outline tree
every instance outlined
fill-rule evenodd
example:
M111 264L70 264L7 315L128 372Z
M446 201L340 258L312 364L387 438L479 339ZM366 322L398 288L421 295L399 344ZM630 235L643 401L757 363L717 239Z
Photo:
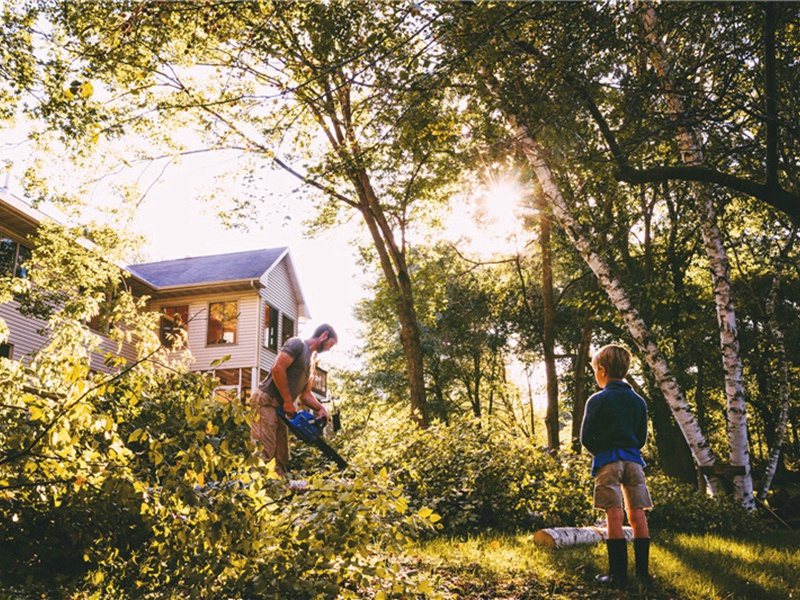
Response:
M718 291L730 288L720 226L709 210L736 200L736 206L748 205L743 181L754 183L766 172L782 172L781 184L791 190L794 173L792 160L776 163L774 150L766 171L758 160L751 132L770 149L778 139L787 146L786 156L793 156L792 116L754 106L758 94L746 92L753 87L774 90L791 105L795 90L784 90L784 83L793 77L789 61L781 60L781 50L792 46L789 36L777 37L777 61L770 63L770 27L752 7L659 6L668 40L673 39L676 56L669 62L671 83L648 66L649 58L643 39L640 13L624 7L530 5L457 6L445 11L450 19L444 35L456 54L468 52L480 75L472 79L465 68L462 76L478 83L489 81L491 99L485 105L513 116L512 132L539 144L538 160L559 173L554 182L566 198L577 197L576 188L587 203L568 206L575 217L583 217L584 234L595 239L603 235L596 223L603 209L613 210L615 222L609 224L616 241L608 261L654 331L659 337L664 316L648 308L649 299L635 277L639 258L631 255L633 237L644 231L644 272L651 272L654 261L653 226L663 222L665 200L671 220L674 214L690 214L693 223L701 224ZM686 212L694 203L682 181L652 188L653 201L649 201L647 187L601 186L610 176L620 181L620 170L643 171L643 165L683 158L673 151L677 131L694 131L696 151L702 135L705 170L716 172L714 194L703 189L704 211ZM728 293L717 295L721 318L719 331L728 375L730 435L728 446L735 464L742 464L746 474L740 478L739 498L748 505L747 429L742 410L741 359L730 341L735 339ZM674 240L685 240L674 255L687 255L695 266L692 229L679 221ZM765 40L766 61L761 61L757 44L740 44L742 30L753 32L749 40ZM755 196L773 206L783 191ZM684 279L677 262L670 264L676 286ZM734 168L738 181L716 177ZM697 392L707 371L697 370ZM688 381L681 363L672 371ZM705 407L701 394L694 394L699 410ZM743 61L749 70L745 79L740 76ZM777 232L769 218L763 224ZM687 136L680 144L690 150Z
M454 125L457 109L445 87L429 85L425 78L435 57L426 52L428 24L415 8L388 3L380 6L344 2L301 4L250 2L226 3L207 1L195 6L170 2L93 2L91 9L45 0L35 6L54 28L47 38L56 54L71 57L76 74L62 73L64 79L100 81L114 96L102 105L92 99L94 113L85 115L82 127L67 131L80 142L89 130L102 139L138 131L166 139L171 152L186 153L196 150L183 147L178 128L193 126L205 150L234 150L293 174L313 193L318 212L317 225L331 226L343 211L357 214L370 239L371 252L389 286L398 319L413 416L422 426L428 422L419 331L407 255L416 222L425 220L429 205L442 201L454 176L454 149L461 144ZM53 111L44 110L45 116L54 119Z
M515 290L509 288L514 282L514 274L500 265L470 263L458 254L451 246L441 243L432 247L417 247L412 256L413 285L419 290L417 309L420 319L428 396L431 402L431 415L445 421L466 411L479 419L495 414L494 397L504 394L506 365L511 343L510 313ZM397 351L386 341L391 339L391 332L397 325L390 312L389 294L383 281L378 281L371 298L362 301L357 314L371 334L365 341L364 353L367 358L367 374L385 393L397 388L391 382L396 371Z

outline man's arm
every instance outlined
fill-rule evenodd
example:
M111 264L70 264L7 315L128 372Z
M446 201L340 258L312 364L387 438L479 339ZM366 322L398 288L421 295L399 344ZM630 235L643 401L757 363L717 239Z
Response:
M281 351L278 355L271 371L273 381L280 395L279 399L282 403L284 412L288 416L294 415L295 411L294 400L292 397L288 382L287 369L294 362L294 358L286 352Z
M311 391L312 387L312 379L308 383L300 396L300 401L305 405L318 413L318 416L323 416L328 418L328 413L324 406L318 401Z

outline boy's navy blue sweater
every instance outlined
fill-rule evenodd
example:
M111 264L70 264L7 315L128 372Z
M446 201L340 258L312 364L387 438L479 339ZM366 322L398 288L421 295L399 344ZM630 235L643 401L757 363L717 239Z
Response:
M581 432L581 442L594 457L593 472L601 466L615 460L634 460L644 465L639 450L644 446L647 436L647 409L645 401L633 391L629 384L621 380L613 380L608 382L603 390L591 396L587 402Z

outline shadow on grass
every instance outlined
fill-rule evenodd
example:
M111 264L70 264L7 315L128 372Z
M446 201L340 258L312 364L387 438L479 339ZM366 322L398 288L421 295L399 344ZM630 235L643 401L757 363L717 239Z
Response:
M675 572L679 580L675 583L686 590L687 596L699 597L713 589L714 596L728 600L738 599L781 600L797 596L800 591L800 577L797 573L797 549L779 548L771 541L765 545L757 541L725 539L717 536L699 536L678 535L659 540L658 546L664 566Z

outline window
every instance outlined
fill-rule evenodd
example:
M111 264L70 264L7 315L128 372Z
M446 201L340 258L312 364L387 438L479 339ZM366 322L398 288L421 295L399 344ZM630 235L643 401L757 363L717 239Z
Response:
M264 330L264 346L277 352L278 348L278 319L279 313L277 309L265 303Z
M245 401L250 391L252 380L252 373L251 369L245 369L231 368L229 369L220 369L213 371L213 375L219 380L219 384L215 390L215 396L218 401L227 402L235 400Z
M209 309L207 340L207 345L228 344L235 344L237 339L238 304L236 301L211 303Z
M162 307L162 315L160 321L160 326L159 335L161 343L168 348L172 348L184 337L188 324L188 305L180 305L182 306Z
M0 277L8 277L13 276L23 278L27 277L27 270L26 263L31 259L31 250L27 247L12 240L7 238L0 238Z
M312 383L312 391L316 392L323 397L327 397L328 390L327 385L327 371L317 366L314 372L314 377Z
M5 343L0 343L0 358L13 359L13 344Z
M294 321L283 314L282 321L282 329L281 344L283 345L287 340L295 335L294 328Z

